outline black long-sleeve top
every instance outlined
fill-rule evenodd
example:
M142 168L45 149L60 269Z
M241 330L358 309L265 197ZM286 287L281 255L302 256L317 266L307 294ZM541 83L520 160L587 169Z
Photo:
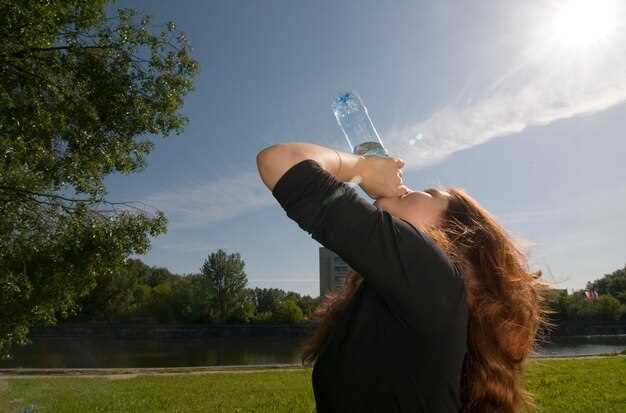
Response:
M306 159L294 165L280 177L272 192L289 217L321 244L338 254L348 265L362 276L363 280L355 295L339 318L335 328L314 365L311 373L317 413L342 412L400 412L457 413L461 407L460 378L464 357L467 351L467 328L468 316L462 272L435 242L404 219L398 218L366 201L349 185L338 180L313 160Z
M350 186L338 180L313 160L308 159L297 163L281 176L272 192L289 217L321 244L335 252L352 268L364 277L360 287L338 320L335 328L314 365L312 374L313 390L318 413L339 412L400 412L457 413L461 407L460 378L464 358L467 351L467 328L468 316L462 272L436 243L404 219L398 218L366 201Z

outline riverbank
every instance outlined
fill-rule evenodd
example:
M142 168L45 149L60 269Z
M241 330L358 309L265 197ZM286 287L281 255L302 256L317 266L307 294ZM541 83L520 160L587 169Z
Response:
M85 377L89 378L123 376L172 375L223 373L242 373L255 372L282 371L308 368L298 364L258 364L254 365L233 365L211 366L176 367L136 368L10 368L0 369L0 379L19 378L64 377ZM605 354L603 355L565 356L541 357L542 360L592 359L619 356L618 354ZM626 356L626 349L621 355Z
M303 368L296 365L256 365L252 366L214 366L210 368L164 369L126 369L125 374L100 374L90 377L80 374L32 377L25 375L8 376L0 374L0 411L17 412L28 406L33 406L35 411L74 412L78 411L137 412L172 412L176 411L195 412L303 412L310 413L314 411L314 398L311 385L311 368ZM592 411L607 413L626 413L626 355L610 356L597 356L530 359L524 377L526 386L537 398L540 413L580 413Z
M159 340L240 337L306 337L311 336L319 325L319 321L303 321L295 324L169 324L145 323L104 322L64 323L55 326L39 327L33 327L30 332L30 338L102 338L125 339L150 339ZM557 326L549 335L556 337L598 335L615 335L626 334L626 321L572 320L553 320Z
M197 374L222 373L228 373L232 372L237 373L293 370L306 368L298 364L262 364L258 365L209 366L195 367L131 368L54 368L48 369L24 368L0 369L0 379L11 378L65 377L79 376L82 377L103 377L130 375L134 376L145 375L174 375Z

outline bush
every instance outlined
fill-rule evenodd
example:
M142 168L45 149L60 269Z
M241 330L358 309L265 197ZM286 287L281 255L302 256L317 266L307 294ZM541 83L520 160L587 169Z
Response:
M248 297L244 295L242 299L232 311L226 316L225 321L228 323L248 323L254 318L255 310L255 305Z
M302 310L294 300L290 299L285 299L277 305L277 307L273 315L273 321L277 323L296 323L302 321L304 317Z
M619 300L615 298L610 295L600 295L597 300L594 301L594 303L597 308L597 312L601 319L606 320L619 320L621 313L621 306Z

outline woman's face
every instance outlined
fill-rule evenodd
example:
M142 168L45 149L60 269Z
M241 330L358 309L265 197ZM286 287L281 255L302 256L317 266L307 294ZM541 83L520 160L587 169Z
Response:
M376 200L373 205L388 212L392 215L405 220L417 227L422 225L427 226L435 226L439 224L444 212L448 208L449 193L432 188L428 188L423 191L410 191L405 195L398 197L381 197Z

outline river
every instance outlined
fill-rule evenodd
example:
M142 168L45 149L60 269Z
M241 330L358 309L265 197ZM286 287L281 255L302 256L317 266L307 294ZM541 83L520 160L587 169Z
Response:
M40 337L33 340L32 344L15 349L15 359L0 362L0 368L107 368L174 367L261 364L299 364L300 347L303 338L243 338L229 337L221 338L153 340L136 339L86 338L62 338ZM605 335L601 336L583 336L553 337L550 342L540 347L532 357L573 356L618 353L626 349L626 335Z

